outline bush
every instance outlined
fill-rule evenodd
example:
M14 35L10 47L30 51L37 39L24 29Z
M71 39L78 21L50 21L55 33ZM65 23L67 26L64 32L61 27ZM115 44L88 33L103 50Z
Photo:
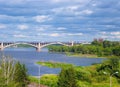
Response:
M66 69L62 69L62 70L59 75L58 81L57 85L58 83L58 87L77 87L77 86L76 82L77 84L75 71L73 67L70 68Z

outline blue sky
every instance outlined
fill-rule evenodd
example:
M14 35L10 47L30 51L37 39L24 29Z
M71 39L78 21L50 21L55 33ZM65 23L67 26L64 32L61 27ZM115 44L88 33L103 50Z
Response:
M91 41L95 38L102 38L110 40L115 40L120 41L120 1L118 0L0 0L0 41Z

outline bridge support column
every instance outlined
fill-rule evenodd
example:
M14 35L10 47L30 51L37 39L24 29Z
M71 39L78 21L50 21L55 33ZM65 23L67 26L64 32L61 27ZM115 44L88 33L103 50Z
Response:
M41 51L41 48L36 48L36 51L39 52Z
M0 51L4 50L3 42L1 43L0 44Z
M39 53L41 49L41 44L39 42L38 45L36 49Z
M74 44L74 41L72 41L71 46L75 45Z

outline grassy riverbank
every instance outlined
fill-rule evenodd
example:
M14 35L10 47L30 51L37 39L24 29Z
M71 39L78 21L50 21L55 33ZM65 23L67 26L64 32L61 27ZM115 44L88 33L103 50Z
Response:
M29 76L29 78L30 82L34 83L39 84L39 81L41 83L40 84L45 85L49 87L56 87L57 86L58 76L59 75L53 74L45 74L41 76L40 81L39 79L39 78L33 76Z
M86 54L74 53L67 52L65 53L67 56L74 57L78 57L82 58L80 57L84 58L82 57L87 58L107 58L105 57L100 57L96 55L90 54Z
M84 54L76 53L66 52L65 54L70 57L74 57L85 58L116 58L120 56L113 56L115 55L107 56L103 56L101 57L97 55L91 54Z
M70 67L73 67L75 71L76 75L77 84L78 86L76 87L109 87L110 83L109 82L110 78L109 78L110 71L107 75L103 73L105 71L103 70L102 69L103 65L105 70L106 62L107 64L107 65L111 66L111 62L115 60L110 60L112 61L108 63L108 61L101 64L97 64L89 66L76 66L71 64L58 62L37 62L37 64L39 64L43 66L46 66L52 68L66 68L66 69ZM41 84L46 85L50 87L58 87L57 84L57 80L58 82L59 75L52 74L49 74L41 76L40 81ZM112 87L119 87L120 85L120 79L114 76L112 78L111 76L112 80ZM37 82L39 82L39 78L34 77L30 77L30 81L33 82L39 83ZM108 68L110 67L106 67L106 71ZM117 76L119 76L118 74Z
M45 62L39 61L36 63L39 64L43 66L46 66L52 68L68 68L74 65L71 64L58 62L55 62L51 61L53 62L49 61Z

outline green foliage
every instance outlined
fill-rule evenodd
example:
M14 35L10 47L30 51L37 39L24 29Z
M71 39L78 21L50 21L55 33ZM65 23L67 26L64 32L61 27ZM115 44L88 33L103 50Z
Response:
M23 47L28 48L33 46L26 44L25 44L17 44L17 47Z
M47 62L37 62L37 64L39 64L43 66L46 66L52 68L68 68L74 66L71 64L64 63L58 62L49 61Z
M59 74L58 83L57 82L58 86L59 87L77 87L77 84L75 71L73 67L66 69L62 69L61 73Z
M120 43L118 42L112 41L114 42L110 41L105 40L104 42L102 39L101 39L97 40L95 40L89 45L87 44L83 45L79 44L81 45L70 46L72 47L62 46L49 46L49 51L54 52L69 52L73 53L86 54L93 54L99 56L97 57L106 56L104 57L109 56L120 56Z
M85 69L79 69L75 70L76 72L76 74L77 80L84 81L90 83L91 83L91 79L87 77L91 77L91 73L88 71L83 70Z
M50 87L57 87L58 76L54 74L46 74L42 76L41 76L40 80L40 84L46 85ZM38 84L39 84L39 78L34 77L30 76L29 78L30 82L34 82Z
M117 46L114 48L113 48L112 52L113 50L113 54L117 55L115 56L120 56L120 45L118 46Z
M20 62L17 62L10 57L11 56L6 56L2 55L0 61L0 87L25 87L27 83L28 79L27 78L27 73L26 69L24 65L19 63Z
M120 59L118 58L110 58L110 59L102 63L101 65L97 70L99 73L100 71L104 72L104 71L109 73L110 75L117 71L118 72L120 72ZM117 74L119 75L115 75L118 77L120 77L120 74Z
M20 64L20 62L17 62L15 65L16 68L15 73L14 80L15 82L19 82L19 84L21 87L25 87L27 83L28 79L27 75L27 71L24 64Z
M60 76L54 75L54 76L47 74L49 75L43 75L40 79L40 83L46 85L50 87L109 87L110 75L109 76L110 71L111 71L111 75L114 71L118 71L120 68L119 69L120 63L120 62L119 58L111 58L113 59L106 60L101 64L96 64L89 66L81 67L83 66L77 66L65 68L62 69L59 75ZM120 83L120 79L119 79L120 77L119 76L120 74L114 74L112 77L112 87L119 87ZM33 79L29 81L33 82L37 82L38 84L39 80L37 79ZM108 74L105 74L103 73L105 70ZM45 63L44 65L46 66Z
M46 86L53 87L57 87L58 76L53 74L47 75L48 74L44 75L40 78L41 84L48 85Z
M30 82L39 83L39 79L33 76L29 76L28 78Z
M85 81L77 81L77 87L92 87L91 84Z

